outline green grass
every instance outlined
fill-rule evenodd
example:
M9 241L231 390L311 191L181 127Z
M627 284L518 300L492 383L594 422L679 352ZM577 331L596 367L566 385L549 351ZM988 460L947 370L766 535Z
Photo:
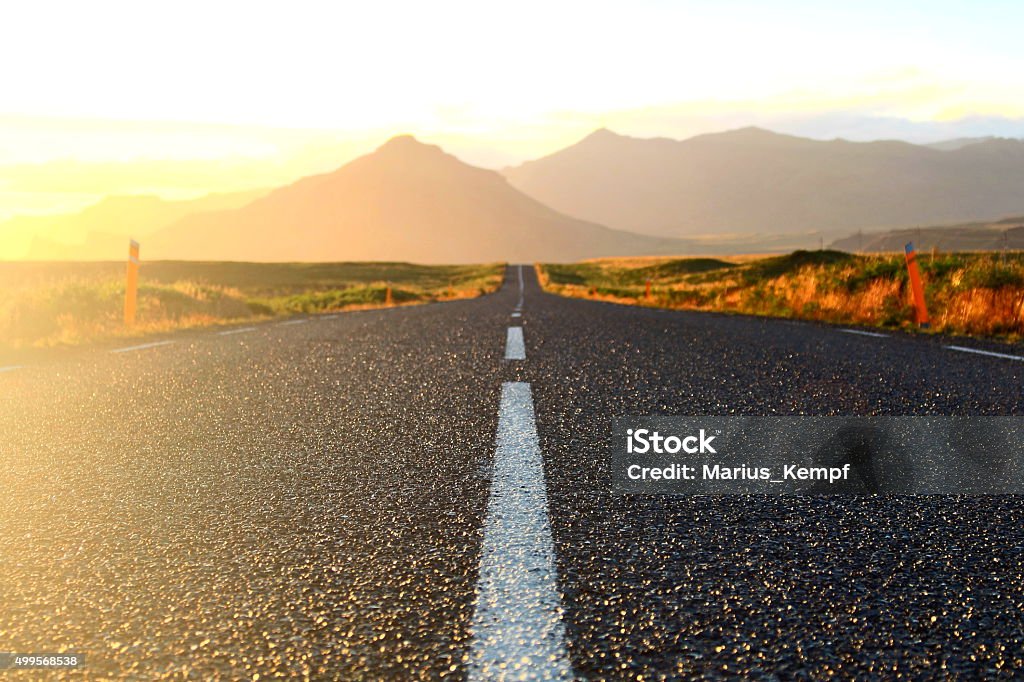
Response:
M848 253L830 250L812 251L799 250L789 254L781 256L764 258L749 263L742 271L746 281L755 282L794 273L809 266L828 266L843 265L853 262L856 257Z
M392 304L400 305L476 296L498 289L503 275L503 265L429 266L401 263L230 263L169 261L146 263L141 267L137 324L129 330L123 324L125 264L118 263L54 263L0 262L0 349L70 345L104 339L215 324L227 324L282 316L384 306L389 286Z
M562 295L610 300L639 305L731 312L916 330L906 264L902 254L862 255L826 250L794 252L783 256L721 260L703 258L607 259L581 263L537 266L544 287ZM1024 339L1024 252L1004 254L976 253L919 254L918 261L922 273L933 331L997 338L1013 341ZM648 280L652 288L650 297L645 293Z

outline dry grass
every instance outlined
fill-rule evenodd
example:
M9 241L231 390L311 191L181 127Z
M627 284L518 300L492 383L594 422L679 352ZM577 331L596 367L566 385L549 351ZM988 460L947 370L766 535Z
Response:
M569 265L537 265L542 284L547 290L564 295L659 307L730 312L915 330L913 305L903 255L891 254L862 256L833 251L797 252L788 255L750 259L608 259ZM1024 254L961 253L919 256L933 331L946 333L990 337L1014 341L1024 340ZM651 280L651 297L646 296L646 281Z
M11 263L0 263L0 350L71 345L112 338L131 337L194 327L250 322L280 316L383 307L390 286L393 305L406 305L476 296L496 290L502 281L503 266L499 264L470 266L424 266L396 263L285 264L156 262L142 265L136 325L129 329L123 325L124 265L113 263Z

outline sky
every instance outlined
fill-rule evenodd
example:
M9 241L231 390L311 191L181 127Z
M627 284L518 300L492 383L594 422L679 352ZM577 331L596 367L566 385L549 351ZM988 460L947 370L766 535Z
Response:
M931 2L659 1L375 2L130 2L37 0L6 5L0 17L0 219L15 213L51 212L83 205L104 194L150 192L171 197L278 184L340 165L398 133L412 133L480 166L499 167L554 152L601 126L629 135L680 137L750 125L821 138L936 140L967 135L1024 136L1024 3L1016 1ZM211 160L232 172L209 173Z

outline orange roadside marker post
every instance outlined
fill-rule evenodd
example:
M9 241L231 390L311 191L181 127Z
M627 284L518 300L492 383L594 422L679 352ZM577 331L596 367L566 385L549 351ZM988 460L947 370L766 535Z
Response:
M915 313L916 321L921 328L929 328L929 320L926 305L923 284L917 263L916 252L912 242L906 244L905 249L905 255L915 307Z
M651 286L652 284L650 279L649 279L647 280L646 281L646 285L645 298L649 300L651 297Z
M124 314L124 322L126 326L133 326L136 318L137 298L138 274L140 262L139 256L140 248L139 243L130 239L129 252L129 257L127 265L127 277L125 301Z
M386 284L385 301L385 305L389 306L393 305L392 290L390 283Z

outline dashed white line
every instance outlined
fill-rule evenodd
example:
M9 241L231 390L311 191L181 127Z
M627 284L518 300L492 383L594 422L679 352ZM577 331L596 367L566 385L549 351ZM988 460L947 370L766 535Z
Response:
M949 345L945 348L961 352L978 354L987 356L1019 361L1024 361L1024 356L1015 355L995 352L954 345Z
M508 327L507 334L505 356L505 360L525 360L525 347L522 326Z
M250 332L256 330L256 327L244 327L242 328L232 329L219 332L218 331L218 335L223 336Z
M518 267L519 300L516 309L518 310L522 309L524 302L524 289L523 268L521 264Z
M173 340L164 340L166 341L161 341L143 344L111 350L112 353L121 353L141 350L168 345L175 343Z
M521 312L517 311L514 312L510 314L513 317L521 317Z
M279 327L280 326L293 325L302 324L308 322L308 319L297 319L295 320L290 320L277 323Z
M18 370L24 367L21 365L12 365L10 366L0 367L0 373L8 372Z
M888 338L888 334L881 333L855 329L839 329L840 332L860 335L879 338Z
M567 651L563 612L558 590L543 468L530 385L522 382L507 382L502 385L492 483L482 544L468 675L469 680L572 680L573 674Z

